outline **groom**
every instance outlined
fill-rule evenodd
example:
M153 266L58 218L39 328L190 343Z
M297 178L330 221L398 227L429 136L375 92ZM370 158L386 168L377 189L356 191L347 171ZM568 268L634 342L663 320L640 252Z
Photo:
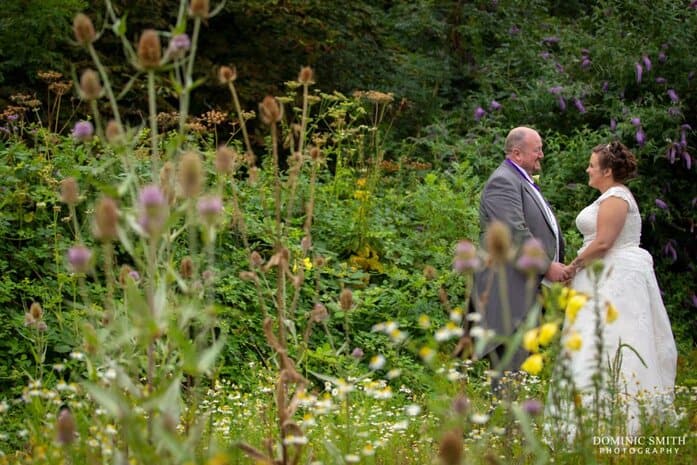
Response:
M487 227L494 220L500 221L509 228L514 249L518 248L528 239L534 237L540 241L549 260L549 265L544 275L537 276L533 293L529 291L528 276L517 270L510 260L502 267L491 266L477 273L473 293L473 307L483 315L483 324L487 329L495 331L497 336L511 336L524 319L534 303L542 281L565 281L568 277L563 264L564 250L564 241L557 221L549 205L531 176L541 171L540 160L544 157L541 136L534 130L527 127L518 127L510 131L505 141L506 158L490 177L484 187L480 202L480 223L482 234L481 247L486 247L484 239ZM517 370L528 354L522 349L518 349L510 363L502 367L502 371ZM490 345L484 353L495 361L503 356L504 349L502 345ZM500 279L500 273L505 273L505 280Z

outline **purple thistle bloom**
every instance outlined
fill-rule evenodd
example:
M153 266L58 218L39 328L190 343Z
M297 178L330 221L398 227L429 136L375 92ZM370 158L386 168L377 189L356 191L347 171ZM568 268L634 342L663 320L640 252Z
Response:
M558 105L561 111L565 111L567 106L566 103L565 99L561 96L559 96L558 99Z
M609 87L609 83L608 81L604 81L601 88L602 92L605 93L608 91Z
M639 146L643 147L645 143L646 137L645 133L641 127L637 130L637 131L635 135L636 140Z
M530 275L540 275L544 273L548 266L548 258L540 241L535 238L530 238L522 245L522 254L516 263L516 267L523 272Z
M613 118L611 118L610 123L610 127L611 131L615 131L616 129L617 124L615 119Z
M559 95L562 93L563 89L563 87L561 86L556 86L549 88L549 92L553 94L554 95Z
M90 261L92 257L92 253L90 249L82 245L77 245L70 248L67 254L68 262L73 271L77 273L86 273L89 269Z
M455 251L455 257L453 263L453 270L458 273L463 273L475 270L479 267L480 263L479 257L477 255L475 246L469 241L465 240L461 240L456 244Z
M640 118L636 117L635 117L631 119L631 124L635 126L640 126L641 124Z
M158 209L166 205L166 199L160 188L156 185L151 184L143 187L139 194L139 202L142 207L148 210L153 209Z
M482 117L483 117L486 115L486 111L481 107L477 107L474 111L473 118L474 116L475 121L480 121Z
M550 58L551 56L551 54L547 51L543 51L538 55L544 59L546 60Z
M583 114L584 113L586 113L586 110L582 102L579 98L575 98L574 100L574 104L578 111Z
M589 58L585 57L584 57L581 62L581 68L585 70L589 68L591 64L591 60Z
M205 223L210 224L214 223L216 219L223 209L222 199L218 196L211 196L207 197L203 197L199 200L197 205L198 211Z
M668 89L667 93L671 101L674 103L678 102L679 98L677 94L674 89Z
M87 121L80 121L75 124L72 132L72 136L75 140L80 141L86 141L90 140L94 132L94 128L91 122Z
M128 274L128 276L132 278L134 282L139 282L140 280L140 276L139 272L135 270L131 270Z
M495 111L501 109L502 105L498 102L496 100L492 100L489 106L489 108L491 111Z
M543 409L543 405L539 400L535 399L529 399L524 401L522 405L522 409L530 416L536 416L542 413Z
M183 56L184 53L190 49L191 43L190 39L188 35L184 33L173 36L168 46L168 51L172 56L178 57Z
M476 249L473 243L467 240L461 240L456 244L455 251L456 255L466 255L470 256L476 254Z
M664 51L660 51L658 57L658 61L662 64L666 62L667 61L667 57Z
M361 348L357 347L356 348L355 347L351 353L351 356L356 359L360 359L364 356L364 352Z
M667 206L666 202L659 198L656 198L655 201L656 206L661 209L666 210L668 209L668 204Z
M644 67L647 72L651 70L652 66L652 63L648 56L649 55L643 55L642 60Z
M636 81L637 83L641 83L642 79L643 71L642 65L641 64L637 62L635 65Z
M655 80L656 83L659 84L666 84L667 82L667 80L663 77L656 77Z
M512 35L516 35L520 32L520 28L516 25L514 25L509 28L509 34Z
M556 44L560 42L560 40L558 37L554 36L551 36L543 38L543 43L549 45Z

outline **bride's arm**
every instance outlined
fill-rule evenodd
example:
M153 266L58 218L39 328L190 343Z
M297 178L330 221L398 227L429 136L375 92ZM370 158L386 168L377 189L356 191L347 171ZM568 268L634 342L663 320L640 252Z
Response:
M597 217L596 234L595 238L582 253L577 256L569 265L575 269L581 268L594 260L603 257L607 251L611 248L623 228L627 215L629 206L625 200L617 197L609 197L600 203Z

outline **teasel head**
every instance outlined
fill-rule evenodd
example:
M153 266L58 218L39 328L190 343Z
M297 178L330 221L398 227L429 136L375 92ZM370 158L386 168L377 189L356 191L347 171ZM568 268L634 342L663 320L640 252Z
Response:
M70 409L67 405L61 406L61 407L57 416L56 427L57 441L62 445L69 445L74 442L76 435L76 425L75 420Z
M138 61L141 67L147 70L157 68L160 64L162 53L160 39L156 30L152 29L145 29L140 38L137 51Z
M205 225L212 226L217 223L223 211L223 203L221 197L216 195L204 196L198 200L197 207L198 212L202 221Z
M345 311L349 311L353 306L353 295L351 290L345 287L341 292L339 298L340 305L341 309Z
M312 68L307 66L301 68L298 78L298 82L303 85L310 85L314 84L314 72Z
M90 18L86 15L82 13L78 13L73 20L73 29L76 40L81 46L88 46L94 42L96 38L96 34L94 26Z
M192 258L187 256L182 259L180 263L179 272L182 278L188 280L192 278L194 273L194 264Z
M250 255L249 261L253 268L260 268L264 261L262 257L257 251L253 251Z
M123 128L120 123L112 119L107 124L105 131L105 135L108 142L115 145L119 144L124 142L124 133Z
M309 151L310 158L311 158L313 162L317 162L321 161L321 150L316 146L312 146Z
M116 240L118 237L118 225L119 211L115 200L109 197L101 197L97 203L95 209L95 218L94 237L103 242L110 242Z
M33 302L30 307L29 312L29 314L34 321L38 322L42 320L43 318L43 310L41 306L38 302Z
M102 88L98 73L91 69L87 69L82 74L80 80L80 90L84 99L89 100L95 100L99 98L102 92Z
M215 165L217 173L221 175L228 175L234 173L236 161L239 157L235 150L228 147L224 145L222 145L217 148L216 153Z
M210 14L210 4L209 0L192 0L190 4L189 11L190 16L199 18L203 19L207 19Z
M221 66L218 70L218 79L221 84L228 84L233 82L237 79L237 74L236 67L225 66Z
M183 154L179 164L179 179L182 195L186 198L193 198L199 195L203 182L203 171L201 161L198 155L193 152L187 152Z
M176 198L176 194L174 185L175 171L174 164L170 161L166 161L163 165L160 170L159 176L160 184L162 187L163 194L165 195L168 205L172 206Z
M313 309L310 314L310 318L313 322L317 323L321 322L325 320L330 316L326 307L326 306L319 302L314 305Z
M121 266L119 273L118 281L119 283L122 287L126 287L126 286L131 275L130 275L133 270L131 266L125 264Z
M502 222L495 220L489 224L485 236L485 240L490 258L493 264L502 264L507 262L511 251L511 234L507 225Z
M426 265L423 270L423 275L426 280L431 281L435 280L438 277L436 269L434 267L430 265Z
M61 181L61 201L69 206L73 206L77 204L79 200L79 188L76 179L72 177L68 177Z
M274 124L282 120L283 112L282 107L274 96L266 96L261 103L259 108L259 112L263 123L270 125Z
M457 428L446 432L442 437L439 446L439 456L443 465L460 465L463 454L463 441L462 432Z

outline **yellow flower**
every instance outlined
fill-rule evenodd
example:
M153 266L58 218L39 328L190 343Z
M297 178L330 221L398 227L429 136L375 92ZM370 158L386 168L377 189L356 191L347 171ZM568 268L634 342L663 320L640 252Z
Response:
M540 345L544 346L550 343L554 337L557 333L558 329L558 325L555 323L546 323L541 326L539 333L539 338L538 338Z
M558 299L558 302L559 308L565 309L566 307L569 299L575 295L576 295L576 291L574 289L567 287L562 288L562 289Z
M528 357L521 365L521 369L532 375L536 375L539 374L543 367L543 359L542 355L538 354L533 354Z
M616 308L612 303L608 302L607 305L606 319L607 323L612 323L618 318L619 314L618 310Z
M424 329L429 328L431 324L429 316L425 314L423 314L419 316L418 323L419 327L423 328Z
M303 265L304 263L305 270L310 271L313 267L312 261L309 257L305 257L303 260Z
M369 192L365 190L358 190L354 191L354 198L355 198L362 201L365 200L367 200L369 196Z
M539 350L539 343L538 338L539 330L536 328L526 331L523 338L523 346L527 351L535 353Z
M432 361L435 355L435 351L427 346L423 346L419 351L420 358L421 357L424 361L424 362L428 363Z
M224 453L217 453L217 454L209 458L207 462L207 465L227 465L231 462L229 462L229 457Z
M356 180L356 186L360 188L364 188L365 187L367 183L367 179L365 178L360 178Z
M582 346L583 341L581 336L578 332L574 331L566 340L565 345L566 348L572 351L579 351Z
M577 315L580 309L587 303L588 297L582 294L575 294L574 296L569 298L566 307L566 316L572 324L574 323Z

